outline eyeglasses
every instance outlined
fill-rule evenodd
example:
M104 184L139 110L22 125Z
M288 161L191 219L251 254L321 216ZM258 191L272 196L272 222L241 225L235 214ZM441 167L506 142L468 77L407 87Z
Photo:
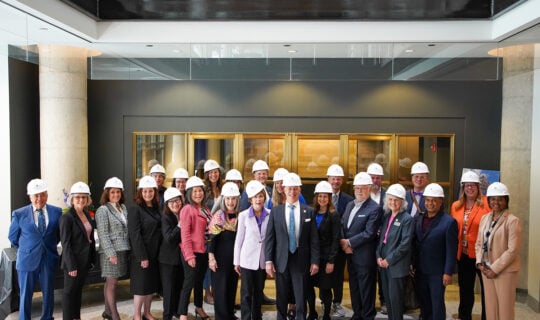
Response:
M168 203L173 204L180 204L183 202L179 199L172 199L168 201Z

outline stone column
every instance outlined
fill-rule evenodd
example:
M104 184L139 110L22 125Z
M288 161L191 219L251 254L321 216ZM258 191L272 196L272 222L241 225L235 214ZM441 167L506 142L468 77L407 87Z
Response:
M9 69L8 48L8 44L0 44L0 130L0 137L4 137L0 141L0 149L4 152L0 158L0 181L11 181L10 148L10 136L9 91ZM0 248L6 248L11 246L8 238L9 227L11 222L11 183L3 183L3 191L0 195L0 200L4 207L4 214L0 215Z
M87 50L80 48L49 45L39 45L40 115L41 171L42 178L49 184L49 203L60 206L65 208L63 190L69 192L71 185L79 180L88 183L88 140L87 107Z

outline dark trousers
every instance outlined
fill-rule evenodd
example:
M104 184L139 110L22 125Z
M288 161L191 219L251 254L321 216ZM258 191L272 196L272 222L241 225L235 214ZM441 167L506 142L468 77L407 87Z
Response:
M475 279L478 275L481 291L481 300L482 310L481 319L486 320L485 311L485 307L484 288L481 273L476 267L476 260L470 258L466 255L462 253L460 260L458 260L458 280L460 296L460 299L458 315L461 320L472 320L472 311L475 299L474 294Z
M217 320L227 320L235 318L234 311L235 300L238 283L238 275L234 270L233 264L227 265L218 265L216 272L212 272L211 280L212 282L214 302L215 318Z
M68 271L64 270L64 282L62 302L63 318L67 320L74 319L81 319L82 289L85 283L88 273L88 269L85 265L83 268L77 270L77 277L71 277L68 273Z
M264 269L253 270L242 268L241 273L242 280L241 283L241 320L262 320L262 312L261 308L263 296L263 290L266 277L266 273Z
M376 315L375 305L376 285L376 267L363 267L359 268L355 267L353 263L350 258L347 259L349 274L349 281L351 300L354 314L353 315L352 320L360 319L367 320L373 320Z
M18 283L20 290L19 319L24 320L31 320L31 311L33 291L38 280L43 294L42 313L41 320L48 320L53 319L54 301L54 278L57 267L57 263L48 262L46 258L43 256L39 267L34 271L25 271L17 270Z
M346 264L346 254L340 249L339 249L334 262L334 274L336 280L332 288L333 292L333 302L341 304L343 297L344 272Z
M403 320L404 308L404 302L405 286L407 277L397 278L391 278L390 273L387 269L380 269L379 273L382 281L382 287L385 298L387 308L388 312L388 319L393 320Z
M426 275L417 272L415 276L417 287L416 287L420 305L422 320L446 320L446 312L444 296L445 292L445 287L442 280L443 276L442 274L438 275Z
M182 260L184 271L184 282L182 288L178 310L179 315L187 315L191 292L193 289L194 295L194 303L195 307L202 307L203 303L203 282L204 276L208 267L208 253L195 253L196 264L195 268L190 267L186 261Z
M276 272L275 278L276 286L276 294L277 320L283 320L287 319L288 293L293 291L296 303L296 320L305 320L305 306L306 302L305 293L305 288L308 275L297 267L300 265L304 265L306 261L299 261L297 251L294 255L289 253L287 267L283 273Z
M381 269L377 268L377 288L380 305L385 305L385 298L382 286L383 286L382 281Z
M160 273L162 286L163 306L163 320L170 320L174 316L178 315L178 308L181 290L183 285L184 278L183 265L173 265L160 263Z

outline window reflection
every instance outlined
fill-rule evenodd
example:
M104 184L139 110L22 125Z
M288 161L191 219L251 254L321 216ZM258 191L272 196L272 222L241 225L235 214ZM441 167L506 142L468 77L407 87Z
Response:
M326 179L326 174L328 167L332 164L339 164L339 137L335 137L338 138L334 140L326 138L312 138L308 139L298 138L298 157L297 159L298 173L303 179Z
M375 162L379 164L383 167L384 175L383 180L385 181L390 180L390 169L389 165L390 155L390 148L391 136L386 136L384 137L360 137L349 140L349 158L348 160L349 166L348 170L349 174L349 179L352 179L356 173L363 171L367 171L367 167L372 163Z
M244 155L243 153L244 162L242 168L242 173L245 181L251 180L252 174L252 167L254 162L259 159L263 160L268 164L270 169L269 176L273 176L273 172L278 168L285 166L284 161L284 150L285 142L283 138L284 137L274 138L248 137L244 138Z
M233 167L233 138L214 138L211 137L207 138L194 138L194 152L195 174L196 175L202 178L204 177L204 162L209 159L217 161L220 165L222 173L224 173Z

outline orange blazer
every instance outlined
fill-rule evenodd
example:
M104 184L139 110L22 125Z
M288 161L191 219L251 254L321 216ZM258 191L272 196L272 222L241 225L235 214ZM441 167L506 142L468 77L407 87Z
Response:
M480 222L483 216L492 210L488 207L487 197L482 196L482 206L475 203L468 218L467 231L468 254L469 258L475 259L475 244L477 239ZM458 241L457 259L460 260L462 249L462 244L464 220L464 215L465 205L458 209L457 208L459 204L459 200L452 203L450 214L457 221L459 230L458 235Z

